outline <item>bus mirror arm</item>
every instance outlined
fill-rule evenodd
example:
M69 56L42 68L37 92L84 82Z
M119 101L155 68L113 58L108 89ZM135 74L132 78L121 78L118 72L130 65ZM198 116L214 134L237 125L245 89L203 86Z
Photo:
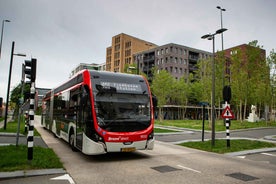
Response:
M157 108L158 100L156 97L156 96L153 95L152 98L153 106L154 110Z

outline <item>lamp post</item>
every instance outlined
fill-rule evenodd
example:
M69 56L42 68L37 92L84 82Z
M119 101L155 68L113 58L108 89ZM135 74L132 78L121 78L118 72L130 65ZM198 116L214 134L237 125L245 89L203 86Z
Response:
M9 100L10 84L12 69L13 61L13 57L14 55L17 56L26 57L26 54L14 54L14 48L15 43L13 40L12 44L11 55L10 63L9 74L8 82L7 93L6 102L5 115L4 126L4 130L6 130L7 120L8 110Z
M223 63L222 78L222 87L224 87L225 83L225 68L226 66L225 59L222 60L224 60ZM218 9L219 9L220 13L221 28L222 29L223 27L223 23L222 12L227 10L219 6L215 7ZM224 50L224 44L223 37L223 33L221 33L222 50L223 53Z
M212 62L212 83L211 104L211 113L212 131L212 146L216 145L215 144L215 35L220 34L227 30L228 29L223 28L218 30L215 33L211 34L207 34L202 36L201 38L204 39L212 40L213 41Z
M2 42L3 38L4 24L6 22L10 22L10 20L3 20L2 23L2 29L1 34L0 47L0 58L1 60L1 56Z
M226 11L226 9L222 8L219 6L215 7L220 10L220 14L221 24L221 30L223 28L223 24L222 13L224 11ZM221 34L222 48L222 52L224 50L224 46L223 37L223 31Z

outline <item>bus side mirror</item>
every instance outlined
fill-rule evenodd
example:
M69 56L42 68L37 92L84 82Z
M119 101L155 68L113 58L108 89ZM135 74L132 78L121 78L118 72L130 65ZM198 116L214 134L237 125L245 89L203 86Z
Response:
M153 107L154 109L155 110L157 106L158 102L157 98L155 97L157 96L152 96Z

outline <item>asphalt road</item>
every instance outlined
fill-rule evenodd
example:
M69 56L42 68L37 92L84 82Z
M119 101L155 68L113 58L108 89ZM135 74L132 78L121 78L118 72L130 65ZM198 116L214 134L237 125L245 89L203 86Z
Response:
M156 134L155 137L158 140L164 142L174 143L176 144L182 142L193 140L202 140L202 131L197 131L185 130L183 131L178 133L172 134ZM258 139L262 140L267 136L272 135L276 135L276 128L262 128L258 129L240 130L238 130L232 131L230 128L230 138L241 138L254 139L258 140ZM223 132L216 132L216 138L226 138L226 133L222 131ZM211 132L209 131L205 131L204 136L204 140L212 139L211 138Z
M276 170L275 159L275 152L267 152L250 155L240 156L229 156L206 152L179 146L171 144L180 141L184 141L190 138L201 139L201 133L188 131L181 134L156 136L157 139L154 150L149 151L139 151L128 153L114 153L96 156L88 156L78 152L73 152L70 148L67 143L54 137L51 133L41 127L36 116L36 122L35 126L40 133L45 143L54 150L61 159L71 180L67 178L59 180L54 180L51 178L63 178L64 174L59 175L41 176L0 181L0 183L68 183L74 184L101 183L109 184L120 183L140 184L143 183L167 183L199 183L212 184L219 183L228 184L249 182L252 183L259 183L274 184L276 179L275 170ZM245 133L252 138L263 138L264 131L261 130L256 133L249 131ZM240 132L233 132L233 135L240 136ZM215 135L223 137L223 133ZM275 135L275 128L271 131ZM205 137L209 137L208 132Z
M139 151L131 153L117 153L95 156L86 156L79 152L72 152L68 144L61 140L53 137L50 133L42 128L37 123L36 127L49 147L53 148L59 156L64 164L66 170L77 184L96 183L135 183L139 184L144 183L199 183L222 183L226 184L241 183L246 179L252 183L275 183L276 177L275 173L276 165L235 157L231 157L178 146L166 142L156 141L154 150L150 151Z

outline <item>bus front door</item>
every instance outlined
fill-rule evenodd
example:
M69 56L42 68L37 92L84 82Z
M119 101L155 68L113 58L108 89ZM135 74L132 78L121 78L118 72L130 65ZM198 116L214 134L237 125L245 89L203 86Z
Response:
M82 98L81 88L79 88L78 98L77 102L78 101L77 119L76 124L76 147L80 150L82 150L83 134L83 116L82 118L83 112L82 101L81 97Z
M77 126L76 145L80 150L82 150L83 142L83 135L84 133L88 134L87 129L88 131L88 122L91 123L91 107L88 92L89 90L84 87L81 88L81 92L79 95L79 105Z

